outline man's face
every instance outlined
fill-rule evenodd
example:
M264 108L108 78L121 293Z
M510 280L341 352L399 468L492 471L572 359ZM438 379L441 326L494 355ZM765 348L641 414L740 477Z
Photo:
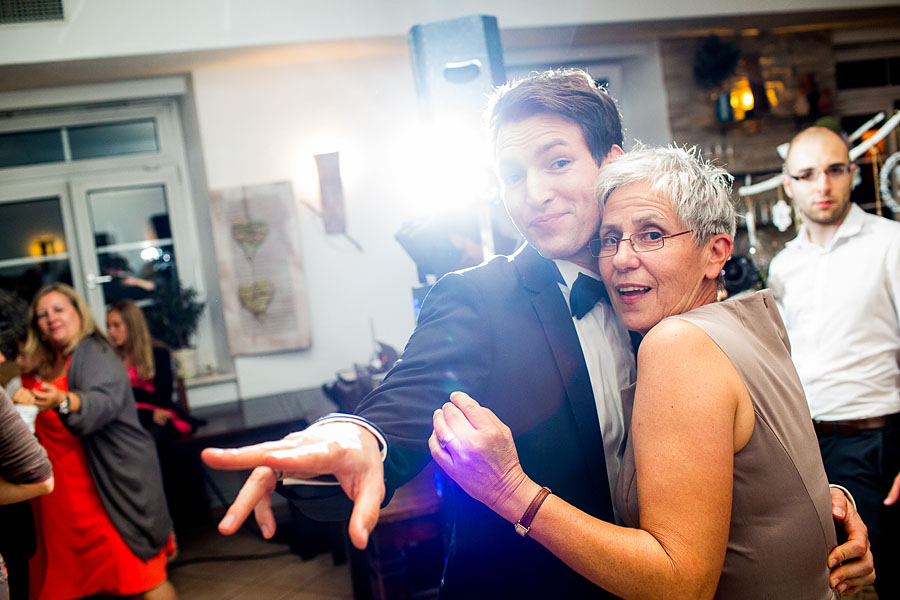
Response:
M514 224L528 242L546 258L570 260L593 271L597 271L597 265L586 246L599 229L600 207L594 193L594 184L600 169L590 152L579 126L565 118L550 114L538 114L523 120L501 126L496 139L496 160L505 206ZM622 152L614 145L606 160Z
M821 225L839 225L849 210L852 177L855 166L841 174L837 173L840 166L849 164L848 149L839 136L825 129L816 129L807 132L796 139L791 145L786 162L787 172L783 177L785 191L794 202L807 221ZM792 176L802 178L796 180Z

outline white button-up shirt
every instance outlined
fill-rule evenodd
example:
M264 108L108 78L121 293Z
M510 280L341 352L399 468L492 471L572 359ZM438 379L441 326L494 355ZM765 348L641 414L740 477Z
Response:
M900 258L900 223L868 214L854 204L832 240L824 248L810 241L805 227L770 263L768 283L778 303L792 348L792 356L801 379L814 420L841 420L865 418L900 412Z
M605 458L611 494L613 495L624 448L625 433L620 391L635 382L636 365L629 334L608 303L602 302L597 304L581 319L573 320L584 356L592 387L603 441ZM597 275L573 263L562 260L554 260L566 284L558 284L568 304L569 292L580 272L597 280Z

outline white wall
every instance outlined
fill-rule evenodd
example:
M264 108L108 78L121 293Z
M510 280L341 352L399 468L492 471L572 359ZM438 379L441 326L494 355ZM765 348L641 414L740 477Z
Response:
M312 154L338 150L340 154L348 233L364 248L362 253L341 236L325 234L318 215L299 205L302 250L310 297L313 348L303 351L236 358L235 363L242 398L315 386L332 377L337 369L368 361L373 351L369 321L373 322L379 339L402 349L414 323L410 288L418 283L414 264L392 237L407 216L405 204L427 196L428 190L410 188L403 171L416 148L396 148L401 132L416 122L416 97L407 56L324 63L306 63L265 67L198 71L191 74L209 187L214 189L292 179L296 197L318 207L318 182Z
M654 41L646 44L644 52L623 58L620 62L622 77L622 90L617 96L623 115L623 125L625 129L626 143L629 148L634 141L639 141L649 144L666 144L672 141L672 136L668 121L668 111L666 94L659 52L659 43Z
M63 23L0 26L0 64L30 63L288 43L404 35L413 24L474 14L490 14L498 17L501 28L510 28L738 14L753 14L896 5L891 0L761 0L751 3L741 0L720 0L716 2L672 2L668 0L645 0L641 2L619 2L588 0L549 2L542 0L333 0L322 2L292 0L66 0L67 21Z

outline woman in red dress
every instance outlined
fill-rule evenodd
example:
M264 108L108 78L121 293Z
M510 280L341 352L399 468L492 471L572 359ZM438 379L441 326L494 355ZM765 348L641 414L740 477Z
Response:
M33 392L40 411L35 424L36 433L48 453L57 479L55 492L34 501L39 549L32 562L32 598L39 600L61 600L100 594L135 596L149 600L170 600L178 598L166 574L167 557L175 550L171 521L168 515L153 441L139 423L127 373L104 334L100 331L83 299L66 284L52 284L39 291L32 302L26 351L42 358L42 378L49 382Z

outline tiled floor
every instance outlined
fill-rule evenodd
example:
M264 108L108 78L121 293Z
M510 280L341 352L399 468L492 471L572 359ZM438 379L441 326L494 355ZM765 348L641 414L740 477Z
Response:
M264 541L246 528L231 537L223 537L211 527L179 541L179 555L169 570L170 579L175 586L181 600L354 600L348 565L335 566L330 554L321 554L307 562L287 552L287 545ZM264 554L280 553L279 556L254 560L218 560L228 556ZM859 600L879 600L872 587L853 597ZM194 558L217 557L215 562L191 562Z
M305 562L298 556L287 552L287 545L267 542L246 528L231 537L222 536L211 527L179 539L179 554L176 561L169 566L169 576L182 600L226 600L241 599L264 600L353 600L348 564L335 567L330 554L321 554ZM229 556L280 553L280 556L251 560L220 560ZM215 562L191 562L200 557L217 557Z

